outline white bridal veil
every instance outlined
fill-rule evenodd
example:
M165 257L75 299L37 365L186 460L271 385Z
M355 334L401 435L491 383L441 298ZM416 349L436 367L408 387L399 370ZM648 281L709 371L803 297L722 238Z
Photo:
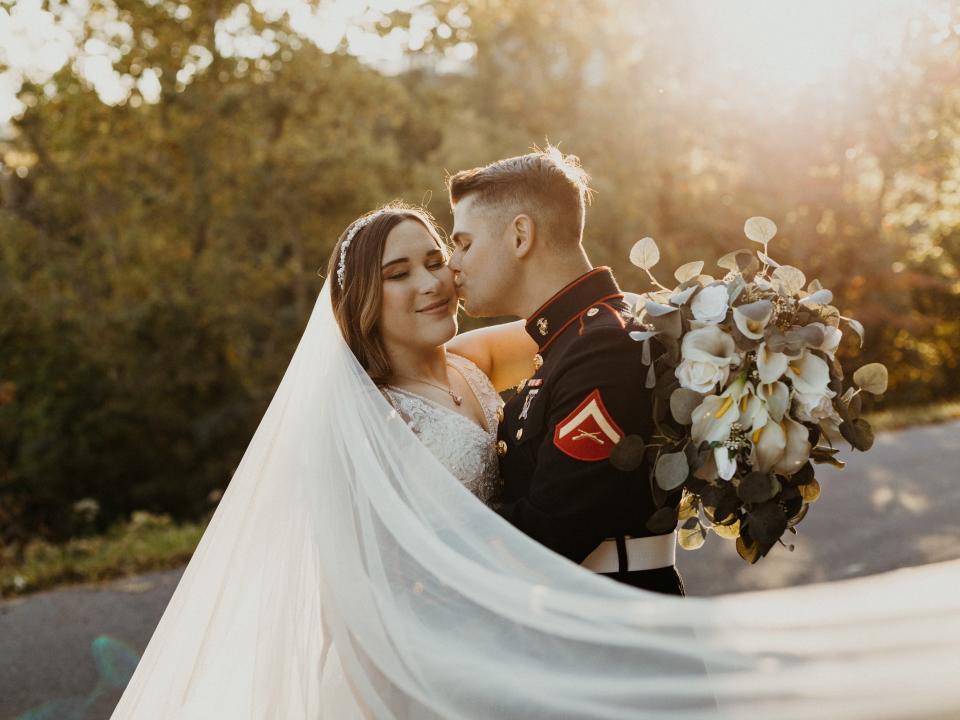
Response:
M363 372L339 334L324 287L292 361L113 716L117 719L244 720L346 717L358 712L374 718L790 718L960 718L960 563L942 563L860 579L793 589L685 599L640 591L587 572L522 535L481 504L421 445Z

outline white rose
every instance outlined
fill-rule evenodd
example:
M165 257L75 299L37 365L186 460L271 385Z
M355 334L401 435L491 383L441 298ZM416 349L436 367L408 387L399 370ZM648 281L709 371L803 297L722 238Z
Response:
M721 283L704 288L696 295L691 305L691 309L695 318L701 322L716 323L721 321L726 317L729 301L729 297L727 287Z
M719 366L709 362L699 361L683 360L676 370L676 375L682 386L700 393L706 393L710 391L719 383L724 384L729 376L729 365Z
M794 410L796 419L804 422L817 423L823 420L830 420L838 423L842 420L831 402L835 394L832 390L827 390L827 394L820 395L801 393L796 393L794 397Z
M684 337L681 344L681 352L682 360L676 369L675 373L682 386L700 393L708 393L718 383L724 385L729 377L730 367L735 361L735 344L732 338L716 326L711 326L689 331Z

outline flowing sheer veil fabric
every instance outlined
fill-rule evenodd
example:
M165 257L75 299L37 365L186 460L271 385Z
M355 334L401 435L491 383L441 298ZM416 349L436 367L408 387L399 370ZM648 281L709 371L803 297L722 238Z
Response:
M113 715L113 719L246 720L364 716L380 718L741 718L948 718L960 716L960 596L960 564L944 563L845 582L709 598L678 598L639 591L585 571L518 532L477 500L422 446L363 371L339 335L326 287L321 293L296 353Z

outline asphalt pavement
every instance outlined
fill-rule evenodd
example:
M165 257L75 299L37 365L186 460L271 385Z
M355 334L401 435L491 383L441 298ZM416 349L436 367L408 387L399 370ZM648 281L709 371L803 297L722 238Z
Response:
M711 535L703 548L694 552L678 550L678 561L689 595L706 595L789 586L867 575L904 567L960 558L960 421L939 425L878 434L874 448L867 454L843 452L849 466L841 472L829 466L816 467L823 492L798 529L793 553L779 546L757 564L749 566L737 556L733 542ZM0 602L0 720L100 720L108 717L178 582L182 569L129 578L100 585L76 586Z

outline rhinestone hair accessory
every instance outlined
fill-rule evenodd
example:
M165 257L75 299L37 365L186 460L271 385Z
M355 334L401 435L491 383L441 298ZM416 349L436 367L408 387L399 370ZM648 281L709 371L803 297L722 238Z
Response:
M357 233L379 215L379 210L366 216L354 222L341 246L337 271L337 284L342 291L344 284L346 255L350 244Z

